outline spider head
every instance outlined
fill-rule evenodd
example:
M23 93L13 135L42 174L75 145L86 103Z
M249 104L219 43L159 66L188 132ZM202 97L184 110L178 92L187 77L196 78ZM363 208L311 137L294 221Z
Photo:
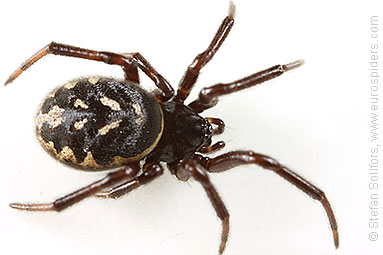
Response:
M198 150L210 140L213 134L213 129L209 121L201 116L198 115L193 112L185 111L178 116L176 123L176 135L178 139L182 144L190 149L190 154L191 154Z

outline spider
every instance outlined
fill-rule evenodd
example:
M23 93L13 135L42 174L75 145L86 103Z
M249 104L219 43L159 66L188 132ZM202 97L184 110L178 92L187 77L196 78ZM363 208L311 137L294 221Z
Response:
M221 46L234 24L235 6L231 2L228 14L224 19L207 49L196 56L194 60L188 67L180 83L176 94L164 77L156 71L140 53L120 54L109 52L91 50L53 42L44 47L30 58L15 71L4 84L10 83L33 64L46 55L51 54L92 60L120 66L124 71L125 79L121 80L105 77L94 76L80 78L69 82L57 88L47 96L41 106L36 118L36 135L43 148L57 160L77 169L95 171L123 167L108 174L100 180L49 203L10 203L11 208L32 211L60 211L92 195L107 198L117 198L157 178L163 173L165 165L179 180L184 181L192 178L201 184L222 224L222 231L218 254L224 253L229 233L229 213L219 194L210 180L208 173L222 172L244 164L255 164L263 168L274 172L314 199L320 201L326 212L332 229L334 243L337 249L339 241L336 219L330 204L323 191L296 173L269 156L247 150L232 151L215 157L208 157L203 154L219 150L226 145L222 140L212 144L213 135L224 133L225 124L222 119L212 117L204 118L198 114L217 105L218 97L251 87L276 77L303 64L303 60L281 65L277 65L230 83L219 83L201 90L197 99L187 105L184 104L198 78L201 69L210 61ZM144 90L139 84L138 68L142 71L153 81L157 88L153 93Z

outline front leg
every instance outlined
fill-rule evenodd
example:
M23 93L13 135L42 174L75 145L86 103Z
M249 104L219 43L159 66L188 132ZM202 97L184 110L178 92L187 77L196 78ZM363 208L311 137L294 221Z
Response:
M288 64L281 65L277 65L243 78L229 83L221 83L208 87L204 88L200 91L198 99L189 104L189 105L195 112L200 113L206 110L215 106L218 101L218 97L245 89L259 84L277 77L281 75L287 71L294 69L302 65L305 62L302 60L298 60Z
M230 1L229 11L228 15L222 22L220 26L213 39L209 45L206 50L197 55L193 61L188 67L186 71L179 84L179 86L175 100L181 103L185 101L185 100L189 95L200 74L201 69L211 60L221 46L224 41L225 40L234 24L235 8L234 4Z
M230 169L234 167L246 164L255 164L274 172L289 182L314 199L320 201L326 212L332 229L335 247L338 248L339 244L339 237L337 223L335 216L330 204L323 191L307 180L287 167L282 165L276 160L268 156L250 151L232 151L213 158L204 157L200 155L195 155L195 158L210 172L222 172Z
M74 192L60 198L50 203L40 203L36 204L24 203L11 203L10 207L21 210L34 211L60 211L94 194L102 189L110 186L127 178L134 177L138 172L140 168L138 163L134 163L127 166L122 169L116 171L108 174L107 176L100 180L93 183Z

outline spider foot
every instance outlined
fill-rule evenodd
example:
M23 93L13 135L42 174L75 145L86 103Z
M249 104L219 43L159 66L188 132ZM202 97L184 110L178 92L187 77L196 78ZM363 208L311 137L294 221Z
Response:
M26 204L20 203L12 203L8 205L12 208L20 210L33 211L55 211L55 208L53 203L44 203L38 204L24 203Z
M222 233L221 240L219 248L219 253L220 255L223 254L224 250L225 250L227 241L228 241L229 231L229 219L227 216L222 222Z
M301 59L296 61L283 65L282 66L284 70L285 71L289 71L298 67L302 66L305 62L305 61Z

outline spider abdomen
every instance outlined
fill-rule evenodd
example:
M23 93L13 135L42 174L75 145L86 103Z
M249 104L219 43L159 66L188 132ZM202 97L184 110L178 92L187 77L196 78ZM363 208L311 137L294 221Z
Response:
M135 83L96 76L92 76L71 81L57 88L45 98L36 117L36 135L43 148L55 158L62 162L80 169L103 169L123 165L129 162L136 161L146 156L157 144L162 134L163 128L163 114L160 106L152 95Z

